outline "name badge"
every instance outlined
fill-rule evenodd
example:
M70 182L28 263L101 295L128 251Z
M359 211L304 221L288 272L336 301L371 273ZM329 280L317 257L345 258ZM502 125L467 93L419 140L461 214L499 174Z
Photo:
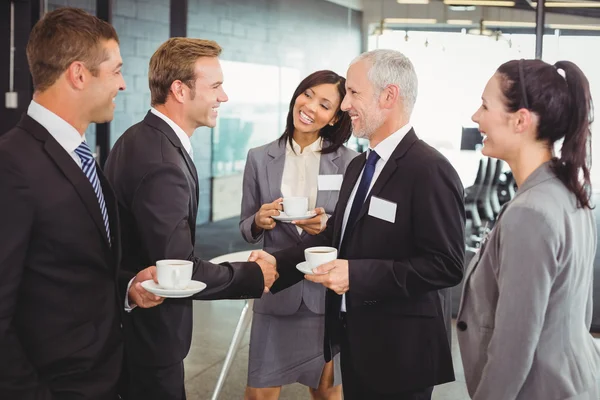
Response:
M391 223L395 223L397 204L393 202L382 199L372 195L369 207L368 215Z
M339 191L341 187L343 179L343 175L339 174L333 175L318 175L318 191Z

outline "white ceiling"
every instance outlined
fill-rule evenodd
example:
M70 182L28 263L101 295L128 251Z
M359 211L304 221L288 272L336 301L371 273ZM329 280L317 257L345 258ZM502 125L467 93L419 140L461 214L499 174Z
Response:
M326 0L343 6L348 7L352 9L362 11L363 9L363 5L364 1L371 1L369 0Z

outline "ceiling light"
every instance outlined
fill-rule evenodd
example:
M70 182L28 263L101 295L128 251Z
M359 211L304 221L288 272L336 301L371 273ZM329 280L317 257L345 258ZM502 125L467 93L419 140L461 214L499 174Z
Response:
M436 24L437 20L436 19L414 18L385 18L383 23L390 24Z
M495 0L443 0L444 4L454 6L460 5L469 6L486 6L507 7L512 7L515 5L515 1Z
M600 2L559 2L547 1L545 3L545 7L552 8L600 8ZM537 7L537 2L532 2L531 5L533 7Z
M447 24L452 25L473 25L473 21L472 20L460 19L450 19L446 21Z
M487 26L502 27L514 27L531 28L535 28L537 23L533 22L528 22L506 21L495 21L485 20L484 19L483 24Z
M400 4L420 4L422 5L429 4L429 0L397 0L397 3Z
M565 24L547 24L546 26L552 29L574 30L589 30L600 31L600 26L598 25L587 25Z

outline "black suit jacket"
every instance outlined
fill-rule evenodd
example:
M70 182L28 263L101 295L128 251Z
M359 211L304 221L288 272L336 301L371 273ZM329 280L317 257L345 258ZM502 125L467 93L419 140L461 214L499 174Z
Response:
M114 399L122 358L121 315L124 303L117 286L119 281L122 295L132 274L118 272L119 232L116 199L99 167L97 171L102 186L110 222L112 247L109 245L98 202L92 186L78 165L45 128L28 116L24 116L18 125L0 138L0 399Z
M357 373L372 386L385 393L393 393L416 390L454 380L451 354L444 324L438 290L456 285L461 281L463 274L464 242L464 222L463 187L455 170L441 154L419 139L412 129L401 141L384 167L367 198L354 227L347 227L343 245L337 258L349 260L350 289L346 294L348 334ZM353 160L347 169L341 189L337 207L324 232L309 239L308 243L276 253L280 277L271 290L276 292L302 279L303 275L295 269L295 265L304 259L303 250L308 247L322 245L339 247L344 213L351 193L365 164L366 156L362 154ZM339 351L341 326L339 317L342 297L328 289L326 300L325 356L328 360ZM395 224L368 215L372 195L396 203Z
M122 225L123 264L135 272L162 259L183 259L194 261L193 279L205 282L208 288L193 298L198 299L248 298L261 296L264 288L263 275L257 263L239 263L216 265L199 259L194 253L196 219L198 204L198 179L194 164L175 133L161 118L149 112L144 120L128 129L116 143L109 156L105 168L108 179L114 186L119 204ZM192 330L192 302L190 298L180 299L166 299L163 304L152 309L137 309L126 317L126 341L128 358L134 365L161 366L171 365L184 359L190 349Z

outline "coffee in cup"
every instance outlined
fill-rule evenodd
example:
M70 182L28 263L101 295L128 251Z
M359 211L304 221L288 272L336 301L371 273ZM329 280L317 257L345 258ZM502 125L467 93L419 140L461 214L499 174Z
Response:
M329 262L337 259L337 249L333 247L319 246L317 247L312 247L305 249L304 254L307 262L311 268L315 268L321 265L325 264Z
M185 289L191 281L193 269L193 262L186 260L166 259L168 260L160 260L156 262L158 283L163 289Z

